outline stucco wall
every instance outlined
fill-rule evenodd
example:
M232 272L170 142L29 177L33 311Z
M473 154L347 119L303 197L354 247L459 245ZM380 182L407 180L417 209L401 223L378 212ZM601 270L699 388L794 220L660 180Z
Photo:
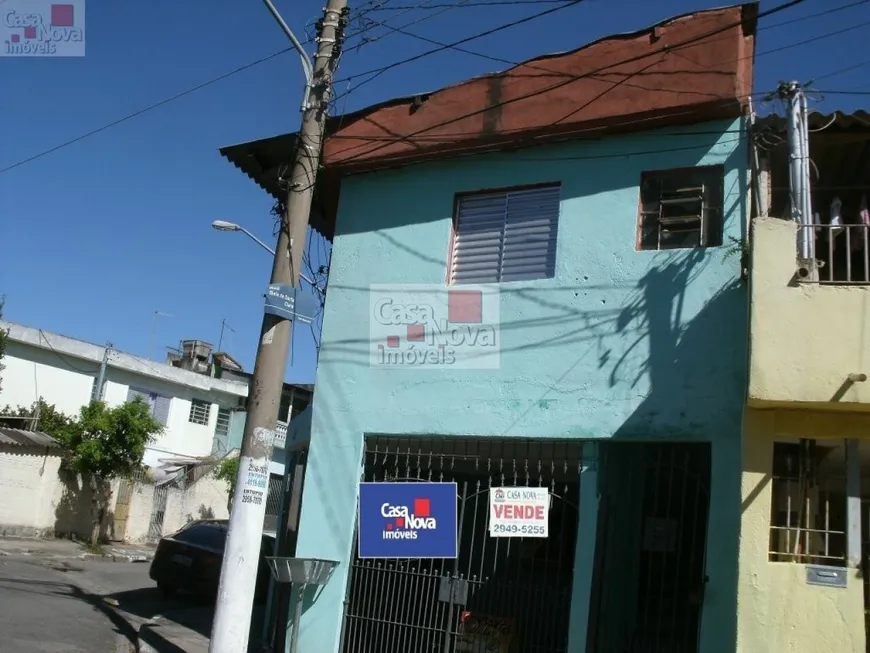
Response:
M46 449L38 448L0 445L0 535L33 536L42 536L53 535L55 528L55 517L52 500L59 484L58 473L61 458L55 453L46 453Z
M847 387L843 385L850 373L870 373L870 286L835 286L793 283L796 270L796 226L794 222L773 218L756 218L753 223L751 289L752 347L749 397L751 402L825 402L829 409L838 407L850 410L865 410L870 407L870 383L858 383ZM835 400L842 388L845 392Z
M0 445L0 535L12 535L30 537L73 536L88 538L92 529L91 506L91 492L87 484L83 484L81 478L60 468L61 458L56 450L46 453L45 449L40 448ZM103 522L101 533L109 537L113 524L111 509ZM112 487L117 488L117 481L113 481Z
M199 519L228 519L228 485L210 475L206 475L183 490L173 487L156 488L153 484L138 482L134 483L130 499L128 518L124 535L124 540L131 543L143 543L147 541L152 518L155 492L165 492L166 496L165 512L161 531L163 535L168 535L178 530L188 522Z
M865 653L865 639L863 583L857 570L850 570L847 589L807 585L805 565L768 561L771 508L771 470L774 440L785 441L800 435L810 437L791 416L777 415L775 411L746 410L743 452L742 508L743 516L741 528L738 606L738 653L786 651L793 653ZM827 415L825 419L829 436L847 437L838 427L836 416Z
M144 459L146 465L155 465L160 458L173 455L206 456L211 453L219 406L236 407L241 397L221 391L208 391L171 382L168 371L166 380L146 376L127 370L108 367L105 400L109 406L118 406L127 400L129 387L155 392L172 398L167 424L163 431L149 447ZM10 341L5 358L4 382L0 394L0 406L30 406L40 396L66 414L78 415L80 408L90 401L94 380L98 373L99 364L65 355L59 355L31 345ZM212 402L208 425L193 424L189 420L190 403L193 398ZM160 368L156 362L152 366Z
M739 136L740 122L698 124L696 136L677 130L523 150L516 153L472 157L349 178L343 182L317 377L310 458L305 484L298 554L344 561L314 607L306 613L301 646L325 652L336 650L353 530L362 442L365 433L581 438L700 439L713 441L713 473L708 555L709 582L703 620L702 651L723 651L722 642L734 642L741 412L745 392L747 296L739 280L740 257L727 255L731 239L740 239L744 225L747 152ZM555 181L562 183L555 279L501 284L501 362L497 370L404 370L371 368L369 361L369 284L445 283L455 193ZM635 251L640 176L643 171L717 163L725 165L725 246L710 250Z

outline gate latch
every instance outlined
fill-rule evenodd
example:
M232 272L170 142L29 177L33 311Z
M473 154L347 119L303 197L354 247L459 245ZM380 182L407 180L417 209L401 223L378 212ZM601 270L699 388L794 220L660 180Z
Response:
M456 605L466 605L468 596L468 581L464 579L450 576L441 576L439 586L439 593L438 597L439 601Z

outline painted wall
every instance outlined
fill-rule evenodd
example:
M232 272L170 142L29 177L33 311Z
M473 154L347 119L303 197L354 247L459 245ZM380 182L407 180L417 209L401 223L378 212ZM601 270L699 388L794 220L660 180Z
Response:
M189 522L198 519L228 519L228 485L208 474L183 490L175 487L156 488L153 484L135 481L130 497L127 522L124 533L118 533L118 538L131 543L144 543L148 541L149 529L153 514L155 491L166 492L166 501L162 529L164 535L173 533Z
M48 453L42 448L0 445L0 519L0 536L15 536L38 537L53 535L55 530L55 517L52 502L59 484L58 473L61 458L56 450Z
M850 570L847 589L806 585L806 565L768 561L769 531L771 512L771 474L774 440L789 441L797 437L818 437L823 432L829 437L845 438L854 435L855 418L840 420L838 415L817 413L809 420L807 411L793 412L746 409L743 454L742 504L743 517L741 529L738 604L738 653L755 653L759 651L788 651L794 653L865 653L865 639L863 584L857 570ZM864 419L866 435L868 424L865 415Z
M172 375L176 371L167 371L166 378L156 378L125 369L109 366L106 377L105 401L110 406L122 405L127 400L129 387L155 392L172 398L167 424L164 430L148 448L144 460L146 465L156 465L159 459L174 455L195 456L208 456L211 452L219 405L237 406L241 396L247 391L244 385L238 383L240 396L219 390L206 390L177 383ZM10 340L7 347L3 384L0 394L0 406L31 406L40 396L68 415L77 415L81 407L89 402L94 382L99 370L99 364ZM195 398L212 402L208 426L189 422L190 401Z
M89 487L80 477L60 469L61 458L56 449L48 452L43 448L0 445L0 536L38 537L65 536L74 535L84 539L90 537L91 527L91 492ZM101 533L106 536L111 535L113 524L111 509L103 522ZM113 491L117 486L117 481L113 481Z
M729 256L726 248L639 253L635 248L640 175L643 171L707 164L725 165L725 240L740 239L744 227L747 149L738 122L708 123L685 129L566 144L415 166L350 178L343 181L318 370L311 443L297 555L336 559L343 563L315 605L305 614L300 647L324 652L336 650L353 532L363 434L441 434L563 438L645 438L710 439L713 443L712 512L708 552L710 578L703 621L702 651L718 651L735 637L736 557L739 522L740 421L745 390L747 298L739 279L740 256ZM374 370L369 363L369 284L445 283L455 193L555 181L562 184L555 279L501 284L501 363L497 370Z
M870 286L830 286L793 283L796 267L796 223L774 218L758 218L753 221L751 285L752 350L749 397L751 402L824 402L829 409L833 400L846 410L870 410L870 382L843 387L849 373L870 372L870 339L867 328L870 317Z

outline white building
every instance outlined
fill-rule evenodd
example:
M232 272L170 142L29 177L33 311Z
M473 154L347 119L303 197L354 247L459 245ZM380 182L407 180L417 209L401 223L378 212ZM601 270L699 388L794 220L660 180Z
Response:
M164 426L164 430L148 448L143 463L156 468L162 459L209 456L212 452L215 434L226 436L232 411L244 408L249 386L244 382L214 378L39 329L0 320L0 327L9 332L0 393L0 406L31 406L40 396L59 410L74 417L94 396L102 362L106 356L106 372L102 398L110 406L119 405L136 396L143 396L151 406L153 416Z

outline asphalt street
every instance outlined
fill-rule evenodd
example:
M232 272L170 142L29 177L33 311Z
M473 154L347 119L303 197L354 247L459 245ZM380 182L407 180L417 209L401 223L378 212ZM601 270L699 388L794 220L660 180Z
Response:
M6 556L0 558L0 653L129 653L135 640L136 624L116 608L112 596L141 591L150 600L153 584L148 577L148 565L140 563L116 563L27 559ZM141 612L149 612L143 604Z

